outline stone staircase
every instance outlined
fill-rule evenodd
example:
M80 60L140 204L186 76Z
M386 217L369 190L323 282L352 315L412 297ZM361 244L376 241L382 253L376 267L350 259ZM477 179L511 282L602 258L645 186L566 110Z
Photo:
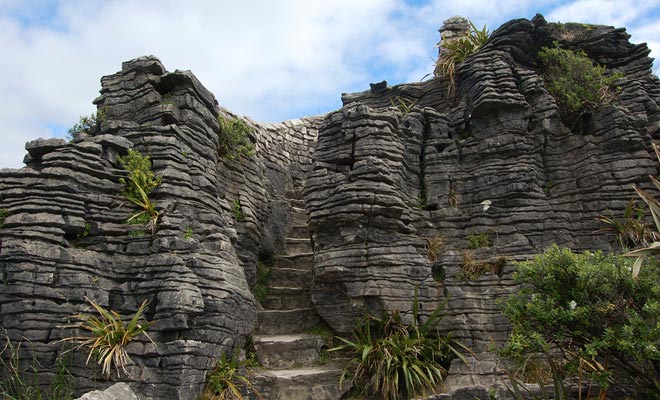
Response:
M258 319L257 328L253 337L258 359L263 368L255 371L252 378L264 399L273 400L339 400L347 389L346 384L343 391L338 387L342 369L330 360L325 352L332 344L332 337L308 333L319 326L320 320L311 302L310 289L313 277L313 253L307 227L307 215L301 200L290 199L291 226L286 242L286 251L284 255L276 256L272 265L268 296L263 303L263 310L258 311Z

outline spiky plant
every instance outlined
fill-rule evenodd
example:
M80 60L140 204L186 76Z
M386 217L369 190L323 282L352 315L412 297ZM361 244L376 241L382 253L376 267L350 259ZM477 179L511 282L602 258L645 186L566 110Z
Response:
M217 362L213 370L208 374L206 387L200 396L200 400L243 400L244 397L240 390L245 387L255 395L259 400L263 399L248 377L241 372L245 367L245 362L241 362L238 358L236 353L231 357L228 358L224 352L221 357Z
M129 376L126 367L131 361L125 347L137 337L142 334L155 344L146 331L154 323L144 320L143 314L149 303L146 299L138 309L127 325L121 318L120 314L113 310L107 310L90 299L85 299L96 311L98 315L86 314L75 315L74 318L81 320L79 324L72 326L86 332L88 334L64 339L69 341L80 342L78 348L85 347L89 350L86 362L95 359L102 368L102 372L109 378L114 370L119 377L120 370ZM140 322L141 318L145 321Z
M161 182L161 178L155 175L151 167L150 157L147 155L142 155L137 151L130 149L126 156L117 158L120 164L124 167L128 174L125 178L120 178L120 182L125 185L121 192L127 200L138 206L140 210L132 215L126 222L129 222L143 218L148 216L148 221L145 228L155 234L159 217L159 213L156 209L156 203L148 197L154 189L159 186Z
M480 31L470 20L469 22L469 29L462 35L454 39L448 40L443 37L439 46L440 50L440 55L434 72L435 76L443 76L448 78L450 82L448 90L448 95L455 91L455 77L457 66L461 63L468 57L485 45L488 40L490 34L487 29L485 24Z

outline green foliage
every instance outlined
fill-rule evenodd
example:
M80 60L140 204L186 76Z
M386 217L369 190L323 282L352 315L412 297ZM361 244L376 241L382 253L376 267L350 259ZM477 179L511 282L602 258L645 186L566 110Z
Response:
M415 291L412 320L410 324L405 323L398 310L391 313L384 312L381 317L367 315L359 321L352 333L352 340L340 337L336 338L342 343L328 351L346 351L350 358L342 374L340 385L349 375L355 392L365 398L392 399L406 399L423 394L437 387L443 380L447 372L446 368L454 356L463 357L453 346L451 338L442 336L438 330L438 325L443 316L444 304L437 308L423 324L418 323L419 302Z
M191 227L188 227L185 231L183 237L185 239L189 239L193 237L193 231Z
M21 363L24 358L20 355L22 343L14 343L10 340L5 331L4 338L4 345L0 351L0 398L7 400L70 400L74 398L74 380L64 359L60 355L56 360L54 379L47 388L39 387L39 376L43 373L37 360L33 358L29 364Z
M200 396L199 400L239 400L250 398L248 393L245 397L241 392L244 388L247 392L251 391L259 399L263 399L247 376L243 374L247 363L239 361L236 352L232 357L228 358L224 352L221 357L217 362L213 370L208 374L206 387Z
M252 287L252 292L256 300L262 305L269 294L269 288L271 277L272 271L272 267L270 263L262 262L258 262L257 265L256 278L256 282L253 288Z
M499 257L494 261L480 260L476 259L473 252L469 250L464 250L462 257L462 261L460 265L461 269L456 278L468 281L477 279L481 276L488 273L492 273L500 275L506 263L506 257Z
M543 190L546 195L548 195L552 188L554 187L555 183L553 179L549 179L546 183Z
M9 214L9 213L8 209L0 209L0 228L3 228L5 219Z
M457 66L461 63L468 57L485 45L490 35L485 25L481 30L478 30L474 24L470 21L470 28L465 34L452 40L447 40L443 37L440 44L440 55L434 72L435 76L443 76L449 78L450 82L449 89L449 94L455 90L455 75Z
M476 249L486 247L491 247L492 243L487 233L481 233L471 232L467 234L467 239L469 243L469 249Z
M585 374L606 389L616 382L618 387L637 388L640 399L658 392L654 385L660 378L660 272L655 264L641 271L637 279L631 275L632 261L620 255L606 255L601 252L576 254L567 249L560 249L556 245L532 260L520 263L513 279L521 285L521 289L510 296L503 304L504 314L512 321L513 330L501 354L511 357L522 365L534 354L553 354L554 362L562 367L566 375Z
M634 199L630 199L624 211L623 218L617 218L610 211L599 215L597 219L606 225L606 226L597 232L609 232L617 234L619 244L622 249L627 249L642 246L647 247L653 242L660 239L660 235L651 229L651 224L645 221L644 214L644 208L638 205Z
M389 100L392 106L400 110L402 113L404 118L408 116L415 106L416 101L409 101L399 96L396 96L396 102L393 97Z
M552 96L556 99L562 119L568 126L574 127L580 115L586 111L592 110L614 102L617 96L617 91L612 88L615 81L623 76L619 73L615 73L607 77L605 67L598 65L594 65L584 52L580 51L576 52L558 47L545 47L537 54L543 66L543 76L546 87Z
M648 206L655 224L655 231L651 233L653 236L652 243L642 248L627 253L626 256L637 257L637 259L633 265L632 274L634 278L638 275L644 259L648 256L656 257L660 255L660 242L658 238L660 237L660 202L649 193L639 188L635 187L637 193ZM650 176L651 181L658 191L660 189L660 181L654 177ZM660 149L654 144L652 144L655 154L660 162Z
M80 116L79 122L73 125L73 127L68 130L68 134L69 138L73 138L77 134L82 134L88 136L92 136L97 133L100 128L100 124L106 120L106 112L104 107L98 110L96 114L92 114L88 116Z
M239 221L243 220L244 216L242 210L242 206L240 202L240 200L236 199L232 201L232 213L234 220Z
M253 133L253 129L246 124L241 118L226 118L221 115L218 116L219 130L218 136L219 140L218 153L221 158L232 160L236 158L240 159L242 155L251 156L255 154L254 144L250 140L249 136Z
M142 333L153 343L146 331L153 323L145 321L140 324L140 319L144 319L142 315L148 305L148 301L145 300L128 323L124 322L116 311L106 309L100 306L90 299L86 299L99 315L83 314L76 315L73 317L82 321L73 327L87 332L87 336L80 336L64 339L68 341L80 342L78 348L86 346L89 350L87 364L93 357L102 368L102 373L109 378L114 370L119 377L120 370L129 375L125 368L131 360L125 348L132 341Z
M91 223L86 221L83 229L77 236L78 239L80 239L84 238L88 236L91 230Z
M148 197L154 189L160 185L162 179L153 173L149 156L144 156L137 151L130 149L125 157L117 157L118 161L125 169L128 173L127 178L120 178L120 181L124 186L121 193L128 200L138 206L141 210L134 214L128 219L128 223L136 219L141 221L147 217L146 229L151 230L153 235L156 231L159 213L156 209L156 203Z

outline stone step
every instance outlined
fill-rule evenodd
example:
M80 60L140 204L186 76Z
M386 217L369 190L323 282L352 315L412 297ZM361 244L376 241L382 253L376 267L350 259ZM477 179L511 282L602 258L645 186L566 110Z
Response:
M308 334L297 334L293 335L280 335L254 336L254 342L257 352L258 359L262 366L268 369L284 369L319 366L319 361L320 354L331 346L332 342L332 338Z
M270 286L275 287L281 287L286 286L302 288L309 290L313 276L311 269L280 268L273 267L271 270L270 282Z
M308 227L305 225L293 225L289 230L287 237L298 239L309 239L310 237L310 233Z
M289 255L294 255L307 254L313 251L311 245L311 240L308 238L286 238L285 243L286 253Z
M293 226L307 226L308 222L308 214L304 208L291 207L289 208L290 216L289 214L290 221Z
M301 209L305 210L305 203L301 196L297 196L296 198L287 199L291 207L292 208Z
M286 268L311 271L314 264L314 255L311 251L297 254L275 256L273 262L273 269L277 269Z
M269 287L269 293L262 303L263 307L268 310L284 310L308 308L312 307L311 296L308 288L304 287L289 287L273 286L271 280L271 284Z
M265 370L259 371L259 376L253 377L253 381L258 385L261 395L270 400L340 400L350 387L348 383L344 383L340 389L339 381L342 373L340 369L331 367L310 367L304 368L281 370Z
M311 308L302 308L304 309L281 310L261 310L257 312L257 325L256 334L265 335L273 335L299 333L306 332L319 324L320 319L315 310Z

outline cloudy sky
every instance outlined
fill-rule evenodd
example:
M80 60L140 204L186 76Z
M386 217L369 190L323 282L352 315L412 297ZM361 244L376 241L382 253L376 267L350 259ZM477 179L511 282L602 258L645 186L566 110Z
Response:
M95 109L91 102L98 94L100 77L120 70L122 61L149 54L159 57L168 70L191 70L216 96L220 104L235 112L258 120L275 122L306 115L320 114L339 108L341 93L367 90L370 83L385 79L391 84L418 81L431 72L437 52L438 30L443 21L454 15L467 16L480 27L485 24L492 30L512 18L530 18L539 11L550 21L575 21L627 27L634 43L648 42L656 58L660 55L660 0L314 0L140 0L0 0L0 133L4 141L0 151L0 167L22 167L25 142L40 137L63 137L80 116L93 113Z

